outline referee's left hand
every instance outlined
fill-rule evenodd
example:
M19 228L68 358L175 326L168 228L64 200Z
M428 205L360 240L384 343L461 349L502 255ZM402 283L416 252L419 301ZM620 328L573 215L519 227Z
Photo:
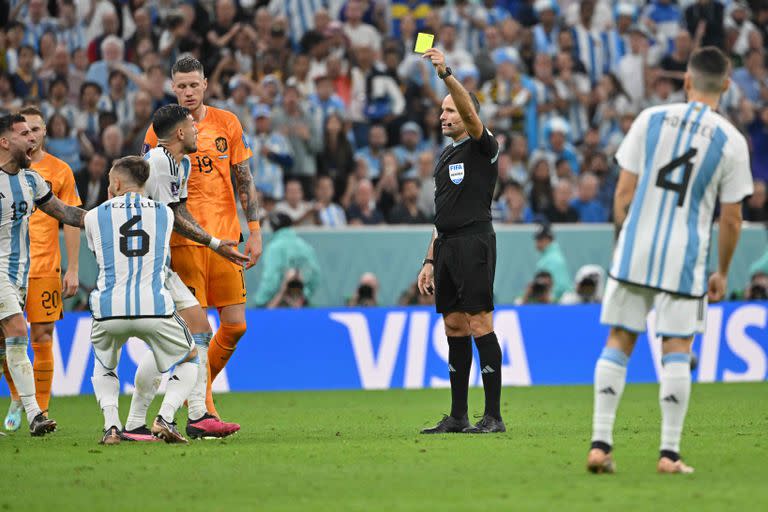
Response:
M431 48L426 50L423 56L424 58L428 58L439 74L444 74L446 70L446 66L445 57L443 53L439 49L435 48Z

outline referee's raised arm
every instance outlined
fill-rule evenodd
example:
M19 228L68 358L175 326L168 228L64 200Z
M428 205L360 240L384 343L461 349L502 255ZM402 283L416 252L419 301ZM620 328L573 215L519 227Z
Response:
M482 134L484 128L472 99L469 93L452 73L451 69L446 64L444 55L438 48L430 48L425 52L423 57L429 59L435 68L438 75L444 82L459 114L470 137L477 140Z

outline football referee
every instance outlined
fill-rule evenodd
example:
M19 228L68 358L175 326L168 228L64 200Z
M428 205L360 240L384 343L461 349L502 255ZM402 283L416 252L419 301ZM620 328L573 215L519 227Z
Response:
M491 221L491 201L498 174L498 143L490 131L484 127L478 115L479 101L466 91L447 66L442 52L433 48L425 52L424 57L429 58L450 93L442 102L441 126L443 134L454 141L442 151L434 170L436 211L435 228L417 281L421 294L435 294L437 312L442 314L449 346L449 368L452 403L450 415L444 417L435 427L422 430L425 434L464 432L469 433L502 432L506 430L500 414L501 374L502 353L492 323L493 292L496 258L496 240ZM472 360L471 335L474 339L479 353L485 396L485 410L482 419L472 426L467 418L469 377Z

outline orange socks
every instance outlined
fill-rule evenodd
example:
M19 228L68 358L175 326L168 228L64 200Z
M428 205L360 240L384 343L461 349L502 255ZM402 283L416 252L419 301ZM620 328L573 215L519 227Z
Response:
M208 361L209 375L207 380L206 407L209 413L218 416L212 397L211 386L213 381L225 366L233 353L239 340L246 331L246 324L226 324L222 323L212 339L211 340L208 351Z
M53 351L53 346L51 341L44 342L35 342L31 343L33 350L33 368L35 380L36 399L42 411L46 412L49 407L54 370ZM7 382L11 395L12 400L19 401L19 396L7 366L7 362L4 362L4 369Z
M33 365L35 380L36 399L41 410L45 412L48 411L51 394L52 383L54 372L53 347L52 341L44 342L31 342L34 354Z

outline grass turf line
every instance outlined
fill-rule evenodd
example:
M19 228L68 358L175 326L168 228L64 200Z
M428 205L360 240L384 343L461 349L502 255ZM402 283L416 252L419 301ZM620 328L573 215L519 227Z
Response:
M31 438L25 428L0 440L3 475L0 479L0 510L106 511L167 509L191 511L276 510L318 511L355 510L592 510L604 507L656 511L667 505L677 511L768 510L768 384L695 384L682 446L685 460L698 470L694 475L659 476L654 472L660 434L657 385L628 385L618 413L615 437L618 475L588 475L584 467L591 427L592 389L588 386L504 388L502 409L508 430L507 434L480 436L457 435L423 436L417 430L436 422L449 404L449 390L416 390L266 393L233 393L220 396L217 405L226 418L243 423L243 432L225 441L194 441L188 446L136 443L112 447L99 446L102 420L94 397L53 398L51 414L60 424L59 432L43 438ZM470 412L482 412L482 389L471 390ZM128 398L121 396L121 417L127 416Z

